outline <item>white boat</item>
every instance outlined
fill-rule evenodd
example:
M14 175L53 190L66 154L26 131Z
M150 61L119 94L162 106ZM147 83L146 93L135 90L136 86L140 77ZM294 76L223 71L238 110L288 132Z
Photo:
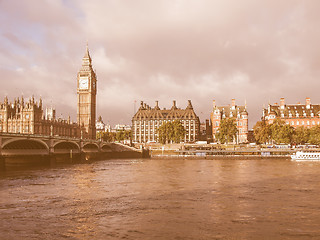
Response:
M295 154L291 155L291 160L294 161L320 161L320 152L314 152L310 151L310 152L301 151L297 151Z

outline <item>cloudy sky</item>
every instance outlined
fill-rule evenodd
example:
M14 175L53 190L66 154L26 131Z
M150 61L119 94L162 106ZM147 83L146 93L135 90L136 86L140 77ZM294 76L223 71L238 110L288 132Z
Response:
M246 100L249 114L250 128L260 118L263 105L278 102L281 97L286 97L286 103L304 102L306 97L310 97L313 104L320 104L320 13L320 0L268 0L264 1L246 0L89 0L0 0L0 68L1 78L0 99L7 95L11 100L19 96L29 97L33 95L37 98L42 97L45 106L54 105L58 114L65 118L69 115L76 121L76 77L88 41L93 64L98 77L97 115L101 115L107 124L130 123L136 105L136 110L141 100L146 101L152 107L157 99L161 107L171 108L172 100L177 100L178 107L185 108L190 98L202 122L209 117L212 107L212 100L216 100L217 105L228 105L234 97L238 105L244 105Z

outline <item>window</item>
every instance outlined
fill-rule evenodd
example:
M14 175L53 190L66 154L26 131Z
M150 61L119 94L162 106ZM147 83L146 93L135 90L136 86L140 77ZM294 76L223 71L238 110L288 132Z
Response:
M299 121L298 120L296 125L299 125Z
M294 121L291 121L291 125L294 125Z
M304 121L302 121L301 125L304 125Z

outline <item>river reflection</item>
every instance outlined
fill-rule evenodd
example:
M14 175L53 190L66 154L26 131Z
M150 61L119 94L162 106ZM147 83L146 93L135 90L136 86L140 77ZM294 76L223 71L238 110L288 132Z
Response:
M134 159L132 160L110 160L86 164L59 166L61 167L29 170L9 171L0 173L0 227L1 239L172 239L301 239L320 238L320 231L318 227L320 220L320 204L318 200L320 196L320 162L300 163L283 160L151 160Z

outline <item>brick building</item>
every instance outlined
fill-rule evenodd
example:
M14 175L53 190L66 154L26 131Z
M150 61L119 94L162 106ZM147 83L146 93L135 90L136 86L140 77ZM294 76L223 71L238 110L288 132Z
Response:
M246 109L246 105L242 106L237 106L235 100L236 99L232 99L231 105L223 106L216 106L215 99L213 102L213 111L211 112L211 116L212 132L213 140L215 140L215 135L217 132L219 128L221 120L227 118L233 118L237 126L238 132L236 142L239 143L247 142L248 126L248 113Z
M280 98L280 104L275 103L274 105L269 104L268 107L263 109L263 114L262 119L266 121L271 125L275 119L280 119L284 121L291 126L295 128L302 126L308 128L315 126L320 124L320 104L315 104L317 105L311 104L311 99L306 97L305 104L297 103L299 104L285 104L285 98Z
M170 122L176 120L180 120L186 131L184 142L194 142L198 140L200 128L200 124L199 117L195 113L192 105L191 100L188 100L188 105L185 109L181 109L176 106L176 101L173 101L173 106L169 109L160 109L157 100L154 109L142 102L140 107L132 119L132 129L133 141L141 143L154 142L158 142L158 135L157 130L162 124L166 122Z

